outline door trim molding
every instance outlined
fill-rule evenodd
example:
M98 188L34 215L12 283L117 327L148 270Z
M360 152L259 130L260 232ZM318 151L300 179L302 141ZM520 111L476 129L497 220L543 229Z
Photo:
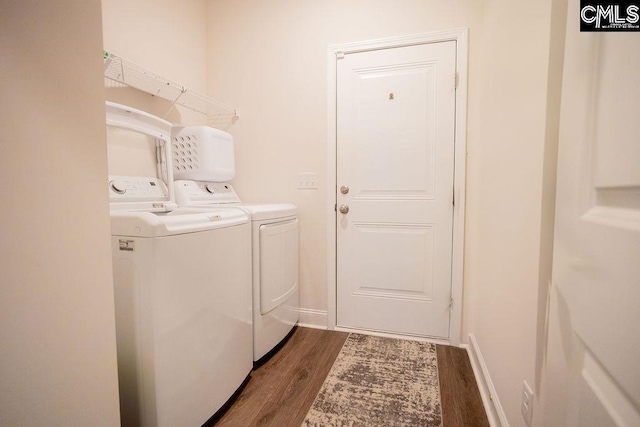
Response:
M449 344L458 346L461 342L462 329L463 301L464 228L466 167L466 131L467 83L468 29L462 28L413 35L333 45L328 46L327 53L328 74L327 79L327 141L328 145L327 190L327 315L327 328L331 330L336 329L337 305L337 285L336 274L337 250L335 205L337 184L336 180L337 158L336 115L337 59L343 55L374 50L449 41L456 41L456 65L458 84L456 92L454 159L454 193L452 271L452 282L451 295L454 301L450 319Z

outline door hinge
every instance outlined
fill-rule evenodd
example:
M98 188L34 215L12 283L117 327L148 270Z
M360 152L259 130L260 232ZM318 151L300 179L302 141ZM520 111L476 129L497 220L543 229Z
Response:
M454 207L455 205L455 189L453 189L452 192L452 203Z
M454 89L457 89L459 84L459 75L457 71L454 74Z
M449 310L453 310L454 299L451 296L449 306Z
M336 59L344 59L345 55L344 52L340 51L338 51L334 54L336 54Z

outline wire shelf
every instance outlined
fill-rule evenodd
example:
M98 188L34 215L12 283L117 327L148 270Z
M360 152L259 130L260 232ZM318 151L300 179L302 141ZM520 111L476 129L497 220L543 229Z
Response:
M164 116L167 117L176 104L206 115L208 124L212 125L223 123L233 124L239 117L236 109L202 94L187 88L173 81L159 75L117 55L104 51L104 77L117 84L135 88L150 94L171 101L171 107Z

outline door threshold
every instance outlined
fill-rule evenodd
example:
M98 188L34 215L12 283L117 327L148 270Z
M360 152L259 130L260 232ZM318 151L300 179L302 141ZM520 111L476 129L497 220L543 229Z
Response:
M389 338L411 340L413 341L426 342L443 345L450 345L449 339L441 338L428 337L415 335L386 332L382 332L373 330L353 328L345 327L337 325L334 329L336 331L369 335Z

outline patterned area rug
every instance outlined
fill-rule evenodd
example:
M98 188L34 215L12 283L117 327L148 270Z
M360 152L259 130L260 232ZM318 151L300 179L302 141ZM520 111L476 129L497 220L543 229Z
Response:
M302 425L316 427L341 426L442 426L442 421L436 351L435 344L357 334L350 334L329 373Z

